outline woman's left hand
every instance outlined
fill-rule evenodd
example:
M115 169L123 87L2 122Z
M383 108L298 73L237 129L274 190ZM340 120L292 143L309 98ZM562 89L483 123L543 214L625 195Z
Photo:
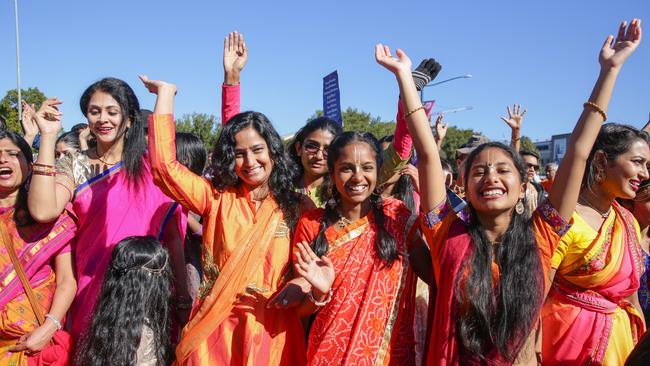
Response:
M602 48L599 56L599 60L601 67L618 69L623 65L625 61L637 48L641 42L642 36L641 20L635 18L628 24L625 20L620 24L618 33L615 41L613 35L608 36Z
M406 175L411 177L412 182L415 192L419 193L420 189L419 188L419 174L417 169L414 165L410 164L408 164L400 171L400 175Z
M18 343L9 349L10 352L19 352L24 351L28 353L37 353L44 349L49 343L56 331L56 327L50 324L46 321L43 325L35 329L31 333L23 335L19 340Z

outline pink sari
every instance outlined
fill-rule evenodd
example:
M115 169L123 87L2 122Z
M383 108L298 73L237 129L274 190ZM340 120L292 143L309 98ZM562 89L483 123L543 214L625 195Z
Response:
M148 161L146 158L139 184L136 190L130 185L120 163L78 185L74 192L73 209L78 218L78 231L73 245L78 285L77 295L70 309L71 333L76 340L89 326L95 304L102 286L105 272L110 262L114 246L121 240L129 236L144 236L149 235L161 240L168 223L176 223L181 239L184 234L179 206L154 185Z

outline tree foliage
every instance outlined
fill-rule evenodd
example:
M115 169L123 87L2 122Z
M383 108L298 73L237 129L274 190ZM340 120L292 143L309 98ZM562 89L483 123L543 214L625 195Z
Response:
M348 107L345 111L342 112L342 116L344 125L344 131L357 131L370 132L378 139L394 133L396 123L393 121L382 121L380 117L374 117L369 113L361 111L355 108ZM317 110L308 120L323 116L323 110Z
M538 154L539 154L539 152L536 146L532 140L527 136L522 136L520 141L521 145L521 150L527 150L532 151Z
M180 132L189 132L199 137L203 142L208 152L211 151L218 137L221 125L218 120L214 115L210 115L203 113L193 113L191 114L185 114L175 121L176 125L176 130Z
M449 162L453 166L455 166L456 150L457 149L467 142L470 137L477 134L479 134L472 129L461 129L454 126L449 126L444 140L442 144L441 153L441 158Z
M21 124L18 115L18 93L16 88L8 91L2 100L0 100L0 118L4 119L7 125L8 130L21 134L23 133ZM34 87L35 88L21 89L21 97L29 104L34 104L37 110L39 108L41 103L47 98L38 88Z

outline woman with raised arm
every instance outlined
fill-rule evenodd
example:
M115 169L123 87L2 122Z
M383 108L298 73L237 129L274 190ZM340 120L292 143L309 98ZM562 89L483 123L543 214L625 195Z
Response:
M76 226L71 216L65 211L57 220L47 224L41 224L34 221L27 210L27 183L29 176L54 174L54 170L33 163L32 151L27 141L18 135L9 131L0 131L0 269L0 357L0 364L22 366L35 364L50 365L57 361L56 365L67 365L70 344L69 337L60 333L55 336L75 295L76 285L73 270L70 244L75 234ZM23 271L30 290L26 289L19 271ZM56 348L49 344L54 336ZM30 298L29 290L36 296Z
M41 135L41 146L37 163L48 169L57 170L55 174L33 176L28 197L29 211L36 221L46 223L57 219L68 203L72 203L73 210L78 220L78 230L73 247L78 285L78 291L70 311L72 336L77 339L88 326L111 256L112 249L123 237L137 235L151 235L163 241L172 255L177 294L179 303L188 303L182 246L184 231L179 221L180 208L154 185L145 151L146 145L143 124L140 117L139 104L134 92L125 82L114 78L105 78L89 86L82 95L80 102L81 110L88 120L89 126L97 141L96 146L74 155L67 155L55 162L55 148L58 133L61 128L61 115L56 107L63 102L55 98L47 99L35 115Z
M636 18L628 24L622 21L616 40L610 34L600 52L600 74L572 136L571 145L574 150L569 150L558 171L551 195L567 189L566 182L558 180L558 176L566 174L569 168L566 159L577 160L578 151L582 170L584 165L589 169L581 181L578 204L573 215L574 225L562 239L552 259L552 287L542 311L543 337L543 362L550 365L559 364L622 365L645 329L644 321L637 297L639 278L643 271L643 258L638 225L631 213L616 203L615 198L632 199L643 180L648 179L647 164L650 158L647 134L631 127L614 124L601 125L606 118L606 114L617 77L625 61L639 45L642 36L641 21Z
M582 151L583 160L575 159L577 147L592 144L599 125L585 127L580 122L573 138L581 140L582 144L571 144L564 166L556 177L565 189L561 192L553 192L548 200L531 215L526 215L525 192L525 172L520 157L511 147L498 143L482 144L470 154L466 163L464 178L468 202L467 221L461 220L453 211L447 202L443 171L437 147L410 76L411 62L402 50L397 50L398 59L393 59L387 46L377 45L377 61L396 75L417 153L420 183L423 230L429 244L437 293L431 304L434 308L427 360L428 365L473 364L536 364L535 330L539 328L538 319L545 293L551 256L562 235L569 227L568 222L574 209L588 151Z
M263 114L255 112L245 112L232 117L222 130L211 157L214 176L211 182L194 173L177 161L175 149L175 130L173 118L173 103L176 87L166 82L150 80L145 76L140 76L146 87L158 96L154 113L149 122L149 145L155 182L167 194L191 211L203 217L203 239L202 250L204 281L198 297L194 302L191 320L184 329L176 351L177 363L184 365L304 365L305 354L304 333L300 320L292 309L267 309L268 299L284 284L289 276L291 233L300 212L301 197L291 189L295 170L275 129Z

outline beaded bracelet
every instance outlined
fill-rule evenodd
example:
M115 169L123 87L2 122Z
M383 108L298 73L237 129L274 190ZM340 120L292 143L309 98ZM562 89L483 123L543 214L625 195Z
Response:
M422 105L417 108L405 114L404 117L407 118L411 115L420 110L423 110L424 109L424 105L423 107Z
M309 300L316 306L319 307L321 307L326 305L331 301L333 292L331 288L330 289L327 299L325 301L321 302L317 301L313 295L313 290L308 293Z
M596 104L590 101L583 103L583 107L590 107L592 108L603 117L603 121L605 121L607 120L607 116L605 112Z

